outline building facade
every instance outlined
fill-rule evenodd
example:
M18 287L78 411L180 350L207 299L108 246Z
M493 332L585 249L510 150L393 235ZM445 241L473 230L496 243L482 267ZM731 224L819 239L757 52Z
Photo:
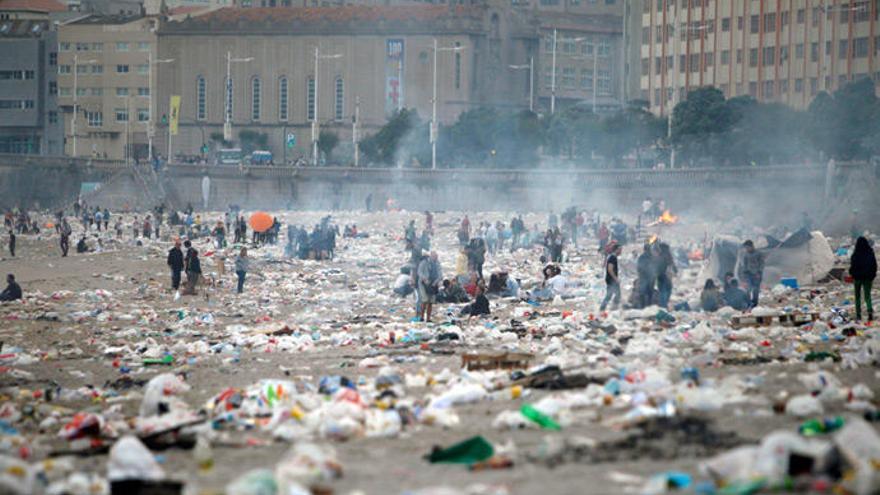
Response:
M690 89L710 85L721 89L727 97L749 95L761 101L781 102L797 108L805 108L820 91L834 91L849 81L866 76L880 82L880 67L876 61L880 52L880 38L877 33L878 0L644 0L642 5L641 62L640 97L650 101L651 109L658 113L666 113L673 103L673 92L677 90L676 101L680 101Z
M1 20L0 25L0 78L0 153L35 154L62 154L63 130L57 104L56 34L49 20Z
M225 122L230 121L234 141L244 129L267 135L269 147L279 159L285 152L286 135L294 134L297 146L289 151L288 158L310 154L312 121L340 136L343 142L350 142L353 115L358 112L361 135L368 135L383 125L396 109L415 109L423 120L431 119L434 72L434 38L438 46L436 68L438 122L453 122L461 112L483 105L505 105L515 108L528 108L527 78L512 77L508 65L526 62L536 42L534 27L521 23L518 19L484 7L454 6L400 6L396 7L344 6L323 8L277 8L221 9L201 16L164 24L159 33L159 57L177 61L160 68L158 97L163 107L158 113L168 113L171 95L181 96L179 135L171 137L174 154L195 155L222 134ZM317 73L314 55L318 49Z
M151 84L151 61L154 70L156 59L156 36L154 30L157 19L153 17L88 15L60 26L58 36L58 98L64 114L65 134L65 154L72 156L98 156L113 159L146 159L150 117L151 93L156 73Z

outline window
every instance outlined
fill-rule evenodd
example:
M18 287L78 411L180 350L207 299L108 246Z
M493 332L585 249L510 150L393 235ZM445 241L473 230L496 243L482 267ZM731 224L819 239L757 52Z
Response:
M454 83L455 89L460 89L461 85L462 54L458 51L455 51L454 56ZM456 42L455 44L456 48L461 46L460 42ZM336 81L340 82L341 80Z
M611 74L609 70L604 70L600 69L597 73L597 79L598 93L603 94L609 94L611 91Z
M57 52L51 52L49 55L49 65L52 66L56 66L57 64Z
M99 87L93 87L95 88L91 88L91 95L94 96L102 96L103 94L103 89Z
M708 52L704 53L704 67L709 68L709 67L713 67L714 63L714 52Z
M76 92L76 96L86 96L88 91L88 88L77 88Z
M780 63L782 63L788 60L789 58L789 46L787 45L783 45L785 46L780 46L779 51L780 49Z
M750 33L755 34L759 32L760 19L760 15L752 15L750 18Z
M139 87L137 91L139 97L147 97L151 94L150 93L149 87Z
M137 111L137 118L138 122L147 122L150 120L149 117L149 109L145 108L138 108Z
M65 97L66 96L71 96L71 88L67 87L59 87L58 92L59 96Z
M126 108L116 108L115 111L115 121L118 122L127 122L128 120L128 109Z
M764 81L763 88L763 97L768 99L774 97L774 81Z
M796 20L798 24L803 24L805 21L805 9L801 8L803 9L798 9L796 16Z
M279 105L278 116L280 121L288 121L288 79L285 77L281 77L279 80L279 98L278 96Z
M315 121L316 117L315 100L315 83L314 78L307 78L307 120L311 121Z
M97 112L93 111L85 111L86 120L89 127L101 127L103 124L103 116L102 112L98 111Z
M206 82L204 77L198 75L197 80L197 120L206 120Z
M103 51L103 43L97 42L91 44L92 51L101 52Z
M689 72L698 72L700 67L700 54L694 53L689 56Z
M730 18L724 17L721 22L722 32L729 32L730 28Z
M136 66L138 74L141 75L148 75L149 73L149 64L140 64Z
M803 92L803 79L799 78L798 77L795 81L794 88L796 93L800 93Z
M649 74L650 72L650 59L648 58L642 58L641 61L641 74Z
M736 54L736 63L738 64L742 64L743 62L743 50L741 49L737 49ZM740 92L738 91L738 93L742 93Z
M150 47L150 42L141 41L137 43L137 47L138 51L149 51Z
M796 50L795 58L799 60L804 58L804 45L803 43L800 43L796 44Z
M779 94L782 95L789 92L789 83L788 79L783 79L779 81Z
M775 47L765 47L763 50L763 56L762 65L766 67L767 66L771 66L775 64Z
M839 41L839 57L842 58L846 58L848 53L848 47L849 49L848 41L847 39L843 39Z
M756 48L751 48L749 54L749 66L752 67L757 67L758 63L758 49Z
M592 56L594 52L594 44L591 42L585 42L582 46L582 55L588 56Z
M757 97L757 82L753 81L750 81L748 85L748 89L749 95L753 97Z
M62 42L60 43L59 44L59 51L62 52L66 52L70 51L72 45L68 42Z
M129 73L129 65L125 64L120 64L116 66L116 73L120 74Z
M776 28L776 13L768 13L764 15L764 32L766 33L771 32L775 32Z
M0 80L30 80L35 78L35 72L31 70L8 70L4 71L0 71Z
M744 20L743 16L738 16L737 19L737 30L742 31L744 28Z
M552 53L553 49L553 35L549 35L544 38L543 48L544 46L544 52L548 54Z
M103 65L92 65L91 68L91 73L94 74L103 74Z
M125 52L129 51L129 43L127 42L117 42L116 45L116 51L121 52Z
M228 121L232 122L233 112L233 108L234 84L231 78L225 78L226 90L225 117Z
M782 11L780 15L780 23L782 27L784 27L788 26L790 19L790 12L788 11Z
M117 87L115 92L117 97L124 97L129 96L129 89L126 87Z
M561 84L564 88L573 89L575 85L575 69L571 67L564 67L562 70L562 77Z
M77 42L76 44L75 42L75 49L77 52L88 51L89 51L90 47L90 44L88 43Z
M48 122L51 124L57 124L58 122L58 113L54 111L50 111L49 113L48 111Z
M821 14L821 10L820 7L813 7L812 10L811 21L812 27L817 27L819 23Z
M868 56L869 46L869 38L865 37L860 38L856 38L854 41L854 45L853 56L857 58L863 58Z
M811 62L817 62L818 60L819 45L815 42L814 42L812 43L811 44Z
M344 82L342 77L337 77L335 81L335 87L334 116L337 121L343 120L344 110Z
M597 47L597 55L601 57L608 57L610 54L610 44L606 41L601 41Z
M77 65L76 68L76 73L79 74L85 74L89 71L89 66L85 65Z
M729 63L729 50L722 50L721 55L721 65L728 65Z
M585 69L581 69L581 89L584 90L592 91L593 87L593 77L592 70Z
M25 109L30 109L34 108L34 100L0 100L0 109L8 109L12 110Z
M655 74L661 74L663 70L662 64L661 63L662 61L661 57L655 57Z
M261 117L261 81L258 77L254 77L251 82L252 84L252 111L251 120L255 121L259 121Z

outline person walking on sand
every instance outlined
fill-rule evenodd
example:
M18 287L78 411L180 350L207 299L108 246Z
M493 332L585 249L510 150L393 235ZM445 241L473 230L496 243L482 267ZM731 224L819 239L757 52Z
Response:
M246 247L242 247L234 262L236 275L238 280L237 287L237 293L239 294L243 293L246 275L249 270L249 265L250 261L248 256Z
M181 247L181 243L179 239L176 239L174 246L169 250L167 258L167 264L171 271L171 282L172 290L178 290L181 282L181 273L184 269L184 256Z
M856 320L862 321L861 302L863 294L867 311L868 321L873 321L874 318L871 294L872 286L877 273L877 263L874 251L865 237L861 236L857 238L850 265L849 274L854 280Z
M60 233L61 237L60 242L60 246L62 253L62 257L67 257L70 245L70 237L72 230L66 218L62 220L60 228Z
M417 270L418 276L418 282L419 300L421 304L419 310L419 317L420 321L431 322L432 306L436 300L436 296L439 291L439 286L442 281L442 270L439 262L437 253L433 250L429 257L425 257L420 263Z
M187 278L186 295L196 295L196 287L200 279L202 273L200 260L198 256L198 252L196 248L190 248L187 253L187 257L185 262Z

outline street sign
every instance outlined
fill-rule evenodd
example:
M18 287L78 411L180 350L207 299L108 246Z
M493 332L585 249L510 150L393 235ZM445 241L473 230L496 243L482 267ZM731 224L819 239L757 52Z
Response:
M289 148L294 148L296 143L296 137L294 133L288 133L286 136L286 146Z

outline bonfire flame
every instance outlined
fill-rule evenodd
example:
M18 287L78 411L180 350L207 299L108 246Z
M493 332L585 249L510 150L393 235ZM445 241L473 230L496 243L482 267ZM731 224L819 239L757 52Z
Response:
M665 210L662 214L657 220L657 223L662 224L671 225L677 223L678 219L678 216L671 214L670 210Z
M653 245L658 240L658 236L656 234L652 234L648 240L648 244Z

